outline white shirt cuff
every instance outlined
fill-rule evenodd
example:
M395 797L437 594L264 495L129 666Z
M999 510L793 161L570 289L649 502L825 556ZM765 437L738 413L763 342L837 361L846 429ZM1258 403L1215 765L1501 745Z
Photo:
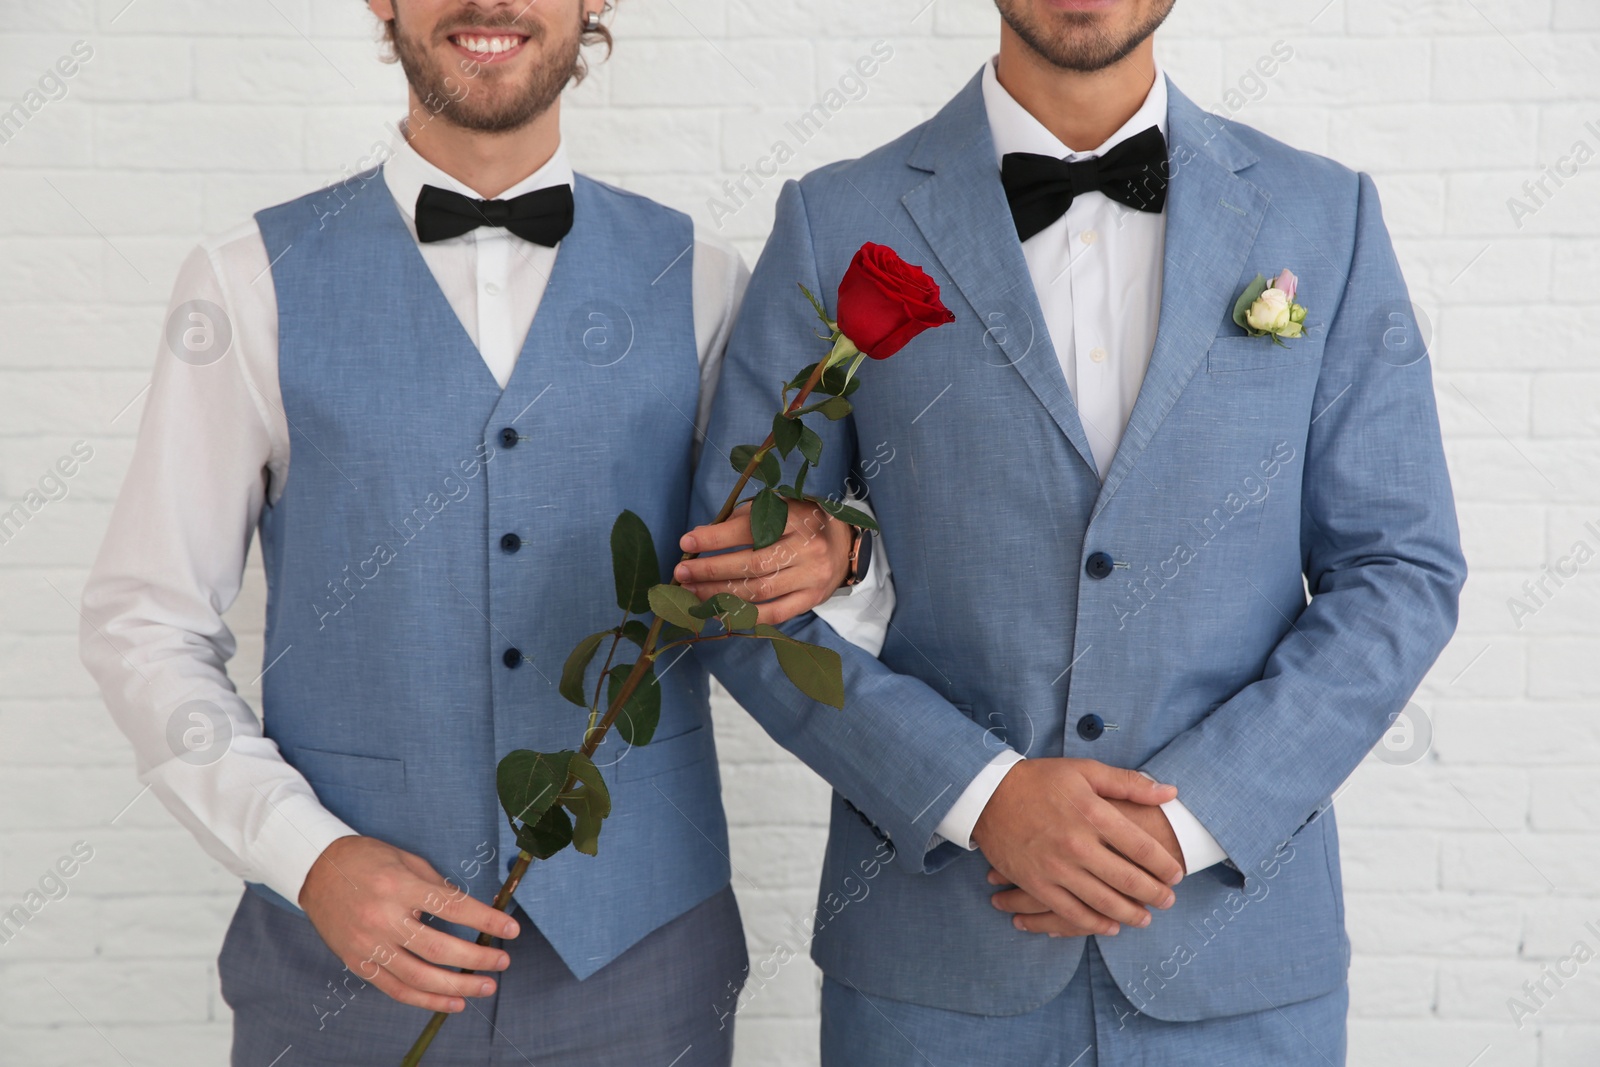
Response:
M1167 818L1178 841L1187 873L1192 874L1227 859L1227 853L1204 826L1180 800L1175 799L1159 805Z
M973 829L989 800L1011 768L1025 758L1012 749L1006 748L995 756L977 775L957 799L936 828L936 836L942 841L950 841L969 851L976 847L972 839Z
M841 589L814 609L815 614L830 626L841 637L875 657L881 653L896 603L896 599L886 547L881 533L874 533L872 540L872 557L867 574L858 585ZM844 503L874 517L870 505L863 499L847 494Z

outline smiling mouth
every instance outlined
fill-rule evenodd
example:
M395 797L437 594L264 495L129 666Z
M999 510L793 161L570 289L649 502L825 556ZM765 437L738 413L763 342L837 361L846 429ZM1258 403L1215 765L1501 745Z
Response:
M520 51L528 39L527 35L501 32L495 33L483 33L464 32L449 35L448 40L459 50L477 62L486 63L505 61Z

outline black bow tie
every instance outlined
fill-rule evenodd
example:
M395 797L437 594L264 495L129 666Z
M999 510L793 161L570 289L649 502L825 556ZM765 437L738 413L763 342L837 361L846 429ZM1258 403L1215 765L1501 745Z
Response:
M476 199L424 184L417 198L415 218L418 240L427 244L463 235L480 226L503 227L520 238L548 247L554 247L567 235L573 224L574 204L571 186L561 185L537 190L506 200L488 200Z
M1168 180L1168 157L1164 138L1157 127L1151 127L1113 147L1102 156L1073 162L1031 153L1006 153L1002 160L1001 177L1020 240L1025 241L1050 226L1065 213L1075 196L1098 190L1108 198L1138 210L1159 213L1164 209Z

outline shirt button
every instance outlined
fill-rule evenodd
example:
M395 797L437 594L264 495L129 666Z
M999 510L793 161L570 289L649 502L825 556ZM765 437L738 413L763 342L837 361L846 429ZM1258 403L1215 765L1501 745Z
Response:
M1080 233L1080 239L1083 244L1088 245L1094 244L1098 239L1098 234L1096 230L1090 229Z
M491 296L498 295L501 291L500 286L492 282L488 282L483 285L485 293Z
M522 655L519 649L513 647L506 649L502 656L502 660L505 666L512 669L516 668L522 662Z
M514 427L507 427L500 430L499 439L502 446L509 449L516 446L520 438L518 433Z
M1089 354L1091 360L1096 363L1101 363L1105 361L1107 357L1107 351L1102 347L1094 347Z
M519 536L515 533L505 533L500 540L500 546L505 553L515 553L520 549L522 542Z

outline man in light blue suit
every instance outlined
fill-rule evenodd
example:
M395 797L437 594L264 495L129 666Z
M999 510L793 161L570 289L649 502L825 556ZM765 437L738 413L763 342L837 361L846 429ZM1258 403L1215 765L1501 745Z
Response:
M1401 709L1452 633L1464 571L1427 361L1370 178L1201 111L1155 67L1151 37L1173 0L1001 0L1001 52L933 119L864 158L827 167L786 188L731 345L709 434L722 447L763 436L774 385L815 354L808 309L794 283L830 296L863 239L889 245L933 275L958 320L873 367L809 484L838 487L860 475L887 534L899 603L880 662L851 649L811 615L788 624L797 635L843 654L849 700L842 713L810 703L782 684L769 657L709 645L702 656L770 732L836 787L812 953L824 972L822 1048L826 1065L1343 1063L1348 957L1332 795ZM733 476L708 447L697 479L695 515L708 515ZM1260 275L1277 294L1234 308ZM691 577L727 576L711 558L689 566ZM886 839L896 861L879 869L872 859Z

